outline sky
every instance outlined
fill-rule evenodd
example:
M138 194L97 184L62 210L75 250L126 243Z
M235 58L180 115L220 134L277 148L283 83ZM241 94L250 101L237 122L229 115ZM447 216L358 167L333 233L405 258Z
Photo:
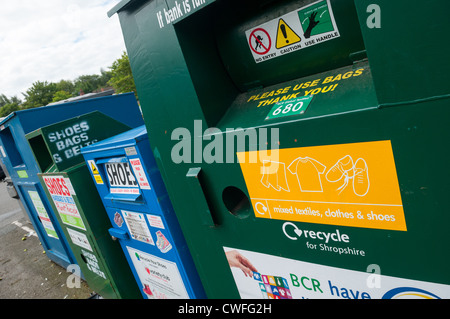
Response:
M100 74L101 67L105 70L126 51L118 16L107 17L107 12L121 0L45 0L41 1L31 0L2 0L0 8L0 94L4 94L8 97L17 96L20 100L24 99L23 93L37 81L57 82L62 79L74 81L79 75Z

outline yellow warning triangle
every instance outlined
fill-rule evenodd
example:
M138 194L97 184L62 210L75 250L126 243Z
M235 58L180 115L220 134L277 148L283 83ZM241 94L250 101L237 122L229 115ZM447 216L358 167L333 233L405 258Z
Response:
M276 48L279 49L293 44L301 41L301 39L286 23L283 19L280 19L278 25L277 31Z
M99 174L99 172L96 166L93 162L91 162L91 166L92 172L94 175L97 174Z

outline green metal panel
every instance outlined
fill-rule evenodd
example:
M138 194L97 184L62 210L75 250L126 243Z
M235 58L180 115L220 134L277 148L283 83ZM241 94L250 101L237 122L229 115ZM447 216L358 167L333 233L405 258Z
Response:
M81 147L92 144L101 140L129 130L130 127L97 111L41 128L26 135L35 157L43 173L38 174L46 194L56 214L58 220L89 286L104 298L112 299L131 298L141 299L141 295L124 256L119 243L113 241L108 232L111 224L96 188L93 182L88 168L80 151Z
M64 233L70 244L81 270L85 277L89 287L101 296L108 299L127 298L139 298L138 296L128 293L135 291L135 287L131 285L133 278L129 278L127 268L120 261L125 258L118 249L118 243L113 243L107 231L110 226L101 218L86 218L89 214L102 212L104 208L98 204L100 199L93 184L86 182L90 172L84 163L62 172L47 173L39 174L40 180L49 199L53 208L58 212L57 217L59 223L62 227ZM50 187L50 181L56 181L65 187L72 187L73 191L64 197L72 199L74 204L67 204L72 211L76 210L79 216L70 216L67 210L59 206L61 202L56 206L52 198L58 192ZM117 260L113 268L107 260ZM123 273L114 272L114 269L124 269ZM124 278L118 283L115 278Z
M338 28L340 36L318 49L318 44L259 63L255 63L249 52L246 35L242 30L248 30L304 6L308 1L272 1L267 4L235 2L231 4L222 2L218 6L217 11L213 13L203 10L204 17L195 21L185 22L177 30L182 47L188 40L193 46L205 41L200 37L196 37L197 41L193 43L194 39L193 34L198 34L200 30L204 30L203 23L210 25L214 24L214 33L208 36L214 37L217 44L218 53L221 57L226 69L236 86L242 91L269 85L347 65L353 63L349 54L364 50L364 46L359 28L358 21L352 1L337 2L331 0L334 16L346 16L345 20L338 21ZM300 33L301 43L308 40ZM272 42L277 41L272 36ZM192 61L188 61L190 67ZM189 29L193 27L195 31ZM198 47L194 52L198 52Z
M393 297L396 288L417 287L441 297L449 296L450 277L445 269L450 259L444 248L449 244L445 234L449 219L445 213L448 170L443 169L450 155L443 146L448 138L448 90L441 82L442 73L433 59L425 61L423 55L427 49L418 50L420 42L396 36L393 27L404 21L399 28L406 32L406 21L420 21L422 9L396 2L381 1L382 29L367 29L367 1L356 2L356 11L352 1L329 1L341 37L259 63L253 59L245 31L266 27L271 21L316 2L312 1L216 1L185 18L163 26L158 22L158 14L173 7L164 1L134 1L118 12L152 148L206 291L210 298L236 298L247 296L244 287L258 290L258 284L238 273L228 264L226 251L231 248L260 260L256 268L274 271L262 275L285 276L297 297L351 297L348 290L359 291L357 297ZM238 148L227 149L226 141L243 130L256 130L257 140L247 140L244 151L260 151L278 147L280 156L290 153L300 158L320 154L329 160L320 178L323 195L320 204L314 199L321 195L297 189L291 183L294 174L286 172L289 186L264 179L264 172L251 179L245 165L237 159ZM305 213L298 216L274 214L269 217L258 211L258 195L263 193L262 183L273 197L264 197L265 204L279 196L278 206L302 202L319 211L325 205L333 205L341 210L320 212L334 217L320 221ZM305 113L266 119L277 103L311 95L312 99ZM351 169L341 169L340 182L326 180L325 176L344 155L355 156ZM424 65L435 71L428 75L436 85L427 91L410 85ZM372 265L378 266L385 284L381 289L371 288L365 283ZM448 49L437 36L416 31L429 47ZM361 176L356 164L367 160L365 191L359 191L355 176ZM181 163L174 160L173 149L184 143L190 152ZM216 153L224 155L209 163L202 155L217 142ZM316 234L332 236L336 239L326 245ZM315 287L299 284L301 278L310 283L315 278ZM442 1L433 1L432 7L445 6ZM389 145L376 156L377 146ZM355 202L336 202L336 198L346 198ZM262 129L267 129L267 140L263 139ZM434 25L424 21L426 31ZM391 59L387 52L392 52L399 60ZM397 202L388 202L395 195ZM346 288L345 294L337 286Z
M380 28L373 28L363 27L362 30L369 60L373 70L377 93L380 104L404 102L439 96L448 94L448 75L450 71L450 66L447 60L450 53L450 44L441 37L450 32L447 14L450 5L444 1L429 1L412 4L407 0L397 1L380 0L375 2L369 0L355 1L360 19L361 25L365 26L369 15L366 11L369 5L373 3L378 4L381 17Z

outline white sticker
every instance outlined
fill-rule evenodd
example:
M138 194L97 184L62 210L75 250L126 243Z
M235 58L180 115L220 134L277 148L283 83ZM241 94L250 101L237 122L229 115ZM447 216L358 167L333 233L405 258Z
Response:
M37 191L28 191L31 200L38 214L40 220L46 232L49 237L58 238L58 237L52 222L49 217L44 205Z
M306 262L245 250L223 247L238 290L242 299L385 299L397 299L408 298L429 299L450 298L450 286L446 285L382 275L378 273L350 270ZM245 265L241 268L236 265L245 261ZM325 248L326 244L319 244Z
M139 187L137 182L133 174L130 169L128 162L120 162L114 163L105 163L105 168L109 184L111 186L110 191L111 193L120 194L139 194Z
M76 194L72 185L69 178L64 178L66 185L71 195L76 195Z
M135 147L126 147L125 150L127 156L137 155L137 152Z
M87 249L92 252L93 251L91 246L86 235L80 232L74 230L67 227L68 228L66 228L72 241L74 244L83 248Z
M148 215L146 215L149 222L150 226L162 229L165 229L164 224L161 217L156 215L146 214Z
M75 193L69 179L62 176L43 176L44 182L49 192L55 206L60 216L63 223L81 229L86 230L84 223L77 206L75 201L72 195L75 195Z
M245 33L250 50L256 63L262 62L302 49L339 37L340 35L337 27L329 0L320 0L309 5L295 10L277 18L248 30Z
M141 160L137 158L135 159L129 159L130 162L134 173L141 189L151 189L150 185L147 178L145 171L140 161Z
M161 231L157 231L156 234L157 238L156 245L158 248L162 253L166 253L172 249L172 246L168 239L167 239Z
M153 239L151 235L145 219L144 214L121 210L122 214L124 218L132 239L144 242L155 246Z
M3 146L0 146L0 150L3 157L6 158L7 157L5 152Z
M130 247L126 247L128 251L141 283L140 287L149 299L190 299L176 263L148 254Z

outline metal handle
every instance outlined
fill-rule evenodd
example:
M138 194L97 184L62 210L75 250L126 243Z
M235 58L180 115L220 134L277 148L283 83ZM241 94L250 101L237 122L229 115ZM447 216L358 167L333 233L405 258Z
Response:
M188 181L188 187L191 191L194 199L193 202L197 207L197 211L199 215L200 220L202 224L207 226L214 227L216 226L211 211L207 202L205 194L203 188L199 179L201 171L200 166L195 168L190 168L186 176Z
M129 237L128 233L124 230L113 228L111 228L108 230L112 238L112 240L116 241L118 239L125 239L123 240L129 239Z

